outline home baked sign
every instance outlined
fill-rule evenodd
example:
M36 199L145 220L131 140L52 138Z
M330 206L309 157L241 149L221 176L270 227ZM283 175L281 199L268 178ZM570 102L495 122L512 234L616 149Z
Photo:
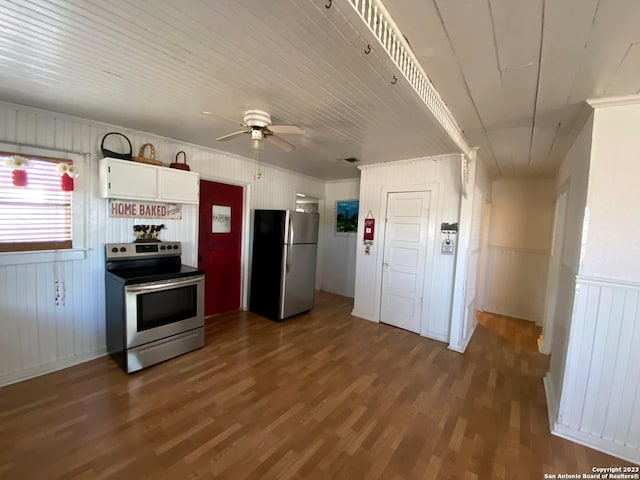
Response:
M142 218L165 219L182 219L182 206L179 204L173 204L149 202L131 201L115 199L109 200L109 216L112 218Z

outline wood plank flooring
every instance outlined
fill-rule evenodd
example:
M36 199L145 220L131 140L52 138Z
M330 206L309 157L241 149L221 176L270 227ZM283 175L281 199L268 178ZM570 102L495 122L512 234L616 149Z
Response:
M196 479L215 478L284 479L543 479L545 473L589 473L592 466L614 466L628 463L550 435L542 379L549 361L535 350L539 329L528 322L480 313L477 331L464 356L448 350L445 345L396 328L351 317L352 299L318 292L314 311L279 324L248 313L238 312L207 319L205 348L128 376L107 357L0 389L0 479Z

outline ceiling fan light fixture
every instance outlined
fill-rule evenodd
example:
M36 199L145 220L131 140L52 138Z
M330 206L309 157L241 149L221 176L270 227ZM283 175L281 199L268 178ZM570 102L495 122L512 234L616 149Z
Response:
M251 131L251 136L252 140L260 140L264 139L264 137L263 130L259 128L252 128Z
M246 134L251 134L250 152L255 152L264 151L264 144L263 140L266 140L283 150L289 152L295 150L295 146L287 141L277 136L276 133L289 134L301 134L305 131L301 127L291 124L280 124L272 125L270 115L266 112L259 110L246 110L242 125L246 130L235 132L216 138L217 141L227 141Z
M244 115L244 123L251 127L258 127L262 128L271 125L271 119L270 115L266 112L258 110L247 110Z
M263 152L264 150L264 144L262 140L262 137L253 138L253 134L252 137L250 145L250 150L254 152Z

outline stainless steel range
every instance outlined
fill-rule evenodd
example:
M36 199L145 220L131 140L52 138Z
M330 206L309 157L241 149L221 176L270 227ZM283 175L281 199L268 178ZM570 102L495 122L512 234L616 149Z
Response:
M177 242L150 242L143 243L106 244L106 322L107 350L129 374L130 373L204 346L204 271L181 264L181 244Z

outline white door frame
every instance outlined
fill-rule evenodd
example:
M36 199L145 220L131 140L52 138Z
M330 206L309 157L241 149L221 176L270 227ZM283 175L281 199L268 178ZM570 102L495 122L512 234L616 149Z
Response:
M386 237L386 217L388 194L393 193L421 192L430 191L430 204L426 251L425 252L425 264L423 288L422 313L419 334L423 335L428 331L427 322L430 313L432 284L434 274L435 242L439 218L440 206L439 183L429 183L420 185L401 187L382 187L379 210L382 218L375 220L380 222L379 230L381 235L379 240L383 253ZM380 322L381 317L382 283L383 266L384 254L378 256L378 263L376 267L376 297L378 301L377 316L375 321Z
M566 182L561 188L556 200L552 238L552 242L550 252L544 308L544 315L543 319L542 332L538 340L538 346L539 352L548 355L550 354L552 342L555 316L557 301L558 286L561 268L566 224L566 217L568 206L568 196L569 182Z
M481 249L478 268L477 293L477 309L485 312L486 294L486 288L487 278L486 269L490 228L492 208L492 204L487 201L483 206L483 213L481 237Z

